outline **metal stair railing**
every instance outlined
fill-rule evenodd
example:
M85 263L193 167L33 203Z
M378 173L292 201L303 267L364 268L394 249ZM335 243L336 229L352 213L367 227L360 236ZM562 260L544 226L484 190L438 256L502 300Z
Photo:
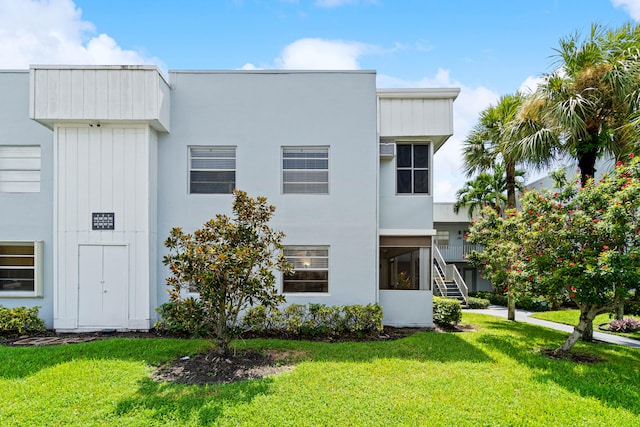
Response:
M447 265L437 246L434 245L433 248L435 269L436 273L436 284L442 295L446 297L447 293L444 285L444 280L449 280L454 282L461 294L464 304L467 304L468 294L468 288L457 268L455 265ZM442 293L443 286L445 289L444 293ZM443 277L441 272L444 272L444 279Z

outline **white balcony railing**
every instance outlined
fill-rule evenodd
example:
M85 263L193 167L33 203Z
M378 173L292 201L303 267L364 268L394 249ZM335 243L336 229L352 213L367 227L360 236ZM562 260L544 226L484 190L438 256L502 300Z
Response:
M474 250L481 251L483 249L481 245L474 245L470 244L460 245L454 245L436 244L437 247L442 255L443 259L447 262L466 262L466 256Z

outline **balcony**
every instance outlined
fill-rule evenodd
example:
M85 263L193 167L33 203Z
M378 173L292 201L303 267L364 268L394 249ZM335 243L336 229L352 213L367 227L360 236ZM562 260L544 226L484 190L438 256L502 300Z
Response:
M467 254L468 254L475 250L480 251L483 249L481 245L466 244L464 245L454 245L436 244L445 262L467 262L466 258Z

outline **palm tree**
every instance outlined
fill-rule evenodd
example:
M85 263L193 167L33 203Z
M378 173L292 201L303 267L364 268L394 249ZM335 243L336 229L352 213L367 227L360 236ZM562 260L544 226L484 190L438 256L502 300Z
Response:
M512 124L524 99L523 94L517 93L515 94L502 96L495 106L490 106L482 112L478 121L467 138L463 147L464 167L468 176L475 173L490 170L497 162L502 161L502 170L505 175L505 188L501 191L506 191L506 207L512 209L516 207L516 191L519 185L517 181L516 163L521 160L518 153L509 149L513 142Z
M520 153L511 149L515 137L512 124L524 99L523 95L518 93L501 97L497 104L489 107L481 113L480 118L465 141L463 148L464 166L468 175L478 171L483 172L494 166L494 175L499 173L500 177L495 177L494 182L499 178L504 179L504 188L500 188L500 194L506 193L506 208L513 210L516 206L516 190L523 185L517 181L516 163L524 159ZM515 302L511 290L511 284L505 283L508 290L508 319L515 322ZM498 199L496 196L494 207L500 213L497 203Z
M556 52L557 68L553 73L545 75L543 82L534 93L523 102L512 127L512 135L519 141L510 148L514 158L526 158L536 164L546 164L562 153L568 154L577 160L583 186L589 178L594 178L596 160L605 153L610 154L618 159L631 152L638 140L640 119L638 112L640 88L640 27L627 25L615 30L608 30L594 23L588 36L582 40L579 33L560 39Z
M491 172L483 172L477 175L474 179L466 181L463 187L456 194L456 202L454 205L454 212L458 213L463 206L468 208L469 217L471 218L476 211L481 209L486 206L491 206L500 216L507 206L507 198L506 193L507 189L506 170L505 166L501 163L496 163ZM521 184L517 182L516 187L521 189ZM516 176L521 176L522 172L517 171Z

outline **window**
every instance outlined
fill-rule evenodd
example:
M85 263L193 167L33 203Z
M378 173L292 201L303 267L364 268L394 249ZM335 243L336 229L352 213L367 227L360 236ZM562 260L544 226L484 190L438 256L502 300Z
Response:
M324 293L328 292L328 278L329 268L328 247L323 247L311 246L309 247L289 247L285 248L284 253L285 257L293 266L295 270L292 274L285 275L283 279L283 293L316 292Z
M402 194L429 194L429 158L430 144L398 144L396 151L397 183L397 193Z
M189 147L190 156L189 161L189 192L193 194L230 194L234 190L236 183L236 147L210 147Z
M35 242L0 242L0 298L14 296L18 297L31 296L42 296L42 241Z
M436 240L439 245L448 245L449 243L450 236L450 232L447 230L437 230L436 233Z
M0 146L0 192L11 193L21 193L40 192L41 149L40 146Z
M329 170L328 147L283 147L282 155L283 183L283 188L282 190L284 194L328 194L329 186Z
M380 289L415 290L420 289L420 248L402 247L380 247Z

